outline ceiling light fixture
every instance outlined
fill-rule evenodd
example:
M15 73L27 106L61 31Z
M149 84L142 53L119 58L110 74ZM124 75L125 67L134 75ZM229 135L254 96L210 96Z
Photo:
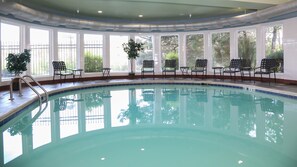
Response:
M142 18L144 16L142 15L138 15L139 18Z
M101 14L104 12L100 10L99 11L98 9L98 13Z

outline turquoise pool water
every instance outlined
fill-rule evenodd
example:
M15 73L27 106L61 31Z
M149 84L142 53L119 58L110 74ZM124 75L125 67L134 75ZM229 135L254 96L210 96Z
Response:
M44 111L39 111L39 107L33 105L1 127L2 158L0 166L7 167L105 167L114 167L118 166L127 167L190 167L194 166L209 167L233 167L237 166L252 167L297 167L297 100L269 94L229 87L197 85L152 84L154 85L131 85L93 88L71 91L51 96L48 105Z

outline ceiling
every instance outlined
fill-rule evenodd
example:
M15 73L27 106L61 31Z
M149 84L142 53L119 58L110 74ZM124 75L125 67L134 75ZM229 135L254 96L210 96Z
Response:
M68 16L86 19L90 19L111 22L149 22L178 21L188 21L192 19L205 19L227 17L244 14L264 9L290 1L291 0L14 0L16 2L39 11L65 16ZM1 0L5 2L10 0ZM98 11L102 11L102 13L98 13ZM144 17L139 17L140 14Z
M170 32L211 30L251 25L281 20L294 17L297 17L297 0L0 0L0 16L46 26L75 29L91 30L96 31L131 32Z

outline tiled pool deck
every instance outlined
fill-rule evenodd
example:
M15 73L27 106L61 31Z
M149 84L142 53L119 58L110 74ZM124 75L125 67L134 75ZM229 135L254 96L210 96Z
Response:
M142 80L140 79L131 80L127 79L102 80L89 81L79 82L71 82L58 84L44 85L42 86L51 94L57 92L74 88L86 87L91 86L97 86L109 84L113 85L122 84L129 84L131 83L136 84L156 83L197 83L197 84L201 83L212 84L241 86L245 88L254 89L260 89L265 91L269 91L273 93L282 93L297 97L297 85L290 85L261 82L245 81L237 81L208 79L207 80L195 79L191 80L191 79L178 78L174 79L157 79L153 80L148 78ZM9 100L10 96L9 91L0 91L0 121L2 121L12 113L22 108L36 99L37 99L37 95L29 88L23 88L23 96L19 96L17 91L13 92L14 100ZM43 90L36 88L41 94Z

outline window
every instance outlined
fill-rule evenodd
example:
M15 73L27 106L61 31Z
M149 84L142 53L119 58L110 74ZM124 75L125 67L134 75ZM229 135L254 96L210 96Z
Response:
M77 56L76 34L74 33L70 33L58 32L58 59L65 62L67 68L74 69L76 68Z
M128 70L128 57L126 53L124 52L122 44L128 42L128 36L124 36L112 35L110 37L110 63L111 71L122 72L127 72Z
M176 59L178 64L178 58L179 60L178 53L179 46L178 43L178 36L176 35L173 35L169 36L161 36L161 52L162 66L164 66L165 60L166 59ZM179 68L179 65L177 65L177 68Z
M242 59L249 60L251 68L256 66L256 31L254 30L245 30L243 31L239 31L238 34L238 57Z
M49 32L50 31L31 28L30 31L30 38L31 58L31 64L30 62L31 68L31 74L34 75L49 75Z
M279 25L275 26L272 26L267 28L266 31L266 49L265 54L267 58L272 58L277 59L277 61L279 64L277 71L279 72L283 72L284 65L283 64L283 40L282 42L283 34L283 26Z
M19 53L20 51L20 27L18 26L2 23L1 24L1 61L2 79L9 79L9 77L14 76L8 72L6 68L6 58L7 58L9 53Z
M142 52L140 52L139 56L136 60L136 71L141 71L142 64L143 60L151 60L155 59L153 57L153 45L152 36L147 36L143 35L145 36L137 36L136 35L135 40L138 44L139 42L144 43L144 51Z
M84 37L84 63L85 61L84 69L86 73L97 72L101 72L103 67L103 48L102 50L103 44L103 39L102 35L85 34Z
M230 63L230 33L226 32L224 33L218 33L212 34L212 44L213 66L215 67L220 66L224 67L229 65Z
M203 34L191 34L186 36L186 66L193 67L195 66L195 63L196 59L203 59L204 57L204 41Z

